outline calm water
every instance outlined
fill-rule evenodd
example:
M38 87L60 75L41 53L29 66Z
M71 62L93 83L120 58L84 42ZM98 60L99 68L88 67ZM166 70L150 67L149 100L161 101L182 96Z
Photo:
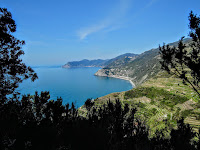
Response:
M88 98L95 98L103 96L109 94L109 93L118 92L129 90L133 87L132 86L129 82L129 81L113 78L103 77L94 76L94 73L98 71L101 68L74 68L66 69L59 67L39 67L37 68L33 68L38 75L39 79L37 79L34 83L29 80L24 81L19 87L18 90L19 90L21 94L29 94L27 93L34 94L36 90L37 91L39 92L44 91L50 91L51 98L49 99L53 99L56 100L58 96L63 98L63 104L74 102L75 102L76 106L79 107L84 104L85 100Z

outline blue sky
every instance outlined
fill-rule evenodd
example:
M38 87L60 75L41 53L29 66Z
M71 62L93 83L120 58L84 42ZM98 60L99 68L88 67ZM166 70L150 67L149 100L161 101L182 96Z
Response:
M173 42L178 40L183 36L187 36L189 31L188 26L188 16L191 9L196 14L200 14L200 0L0 0L0 7L6 7L13 14L13 18L16 22L17 26L17 31L14 35L22 40L25 40L26 44L23 48L25 54L23 57L24 62L31 66L44 65L61 65L73 60L90 59L103 59L112 58L124 53L129 52L139 54L145 51L153 48L157 48L159 44Z

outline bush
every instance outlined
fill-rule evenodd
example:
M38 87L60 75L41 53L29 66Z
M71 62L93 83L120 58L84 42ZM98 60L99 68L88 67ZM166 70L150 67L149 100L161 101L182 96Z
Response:
M152 100L157 100L161 101L162 106L163 105L166 105L172 108L175 105L179 103L183 103L188 100L187 97L179 96L180 95L171 94L170 92L163 89L161 89L153 87L138 87L140 88L136 88L132 90L125 92L124 98L127 99L133 98L137 98L145 96L151 99Z
M190 114L192 110L185 110L181 112L181 116L184 118L185 118L190 115Z

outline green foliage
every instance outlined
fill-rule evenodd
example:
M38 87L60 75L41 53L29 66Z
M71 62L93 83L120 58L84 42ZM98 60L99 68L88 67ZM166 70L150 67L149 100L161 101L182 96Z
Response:
M159 103L166 105L170 107L172 107L177 104L180 103L182 103L188 100L186 97L181 96L173 94L172 94L169 92L163 89L161 89L153 87L139 87L137 88L136 88L132 90L125 92L124 98L126 99L137 98L145 96L153 100L156 100L161 102Z
M156 108L152 108L151 112L152 112L154 116L157 112L157 109Z
M185 118L191 114L192 110L185 110L181 112L181 116L184 118Z
M150 104L153 105L155 104L155 101L153 100L151 100Z
M145 108L147 106L143 103L139 103L138 106L139 107L141 108Z

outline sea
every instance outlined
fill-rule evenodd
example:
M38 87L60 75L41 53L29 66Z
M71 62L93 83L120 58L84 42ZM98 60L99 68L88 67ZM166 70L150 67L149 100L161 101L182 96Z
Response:
M89 98L95 99L106 95L115 92L120 92L129 90L133 88L129 81L115 78L94 76L94 75L100 68L95 67L73 68L63 68L59 66L48 66L42 67L32 67L35 72L39 75L37 80L33 82L29 79L22 82L16 90L21 93L21 95L27 94L34 95L36 90L39 94L42 91L50 91L50 100L55 100L61 97L63 100L63 104L71 103L74 102L77 108L83 105L85 101Z

